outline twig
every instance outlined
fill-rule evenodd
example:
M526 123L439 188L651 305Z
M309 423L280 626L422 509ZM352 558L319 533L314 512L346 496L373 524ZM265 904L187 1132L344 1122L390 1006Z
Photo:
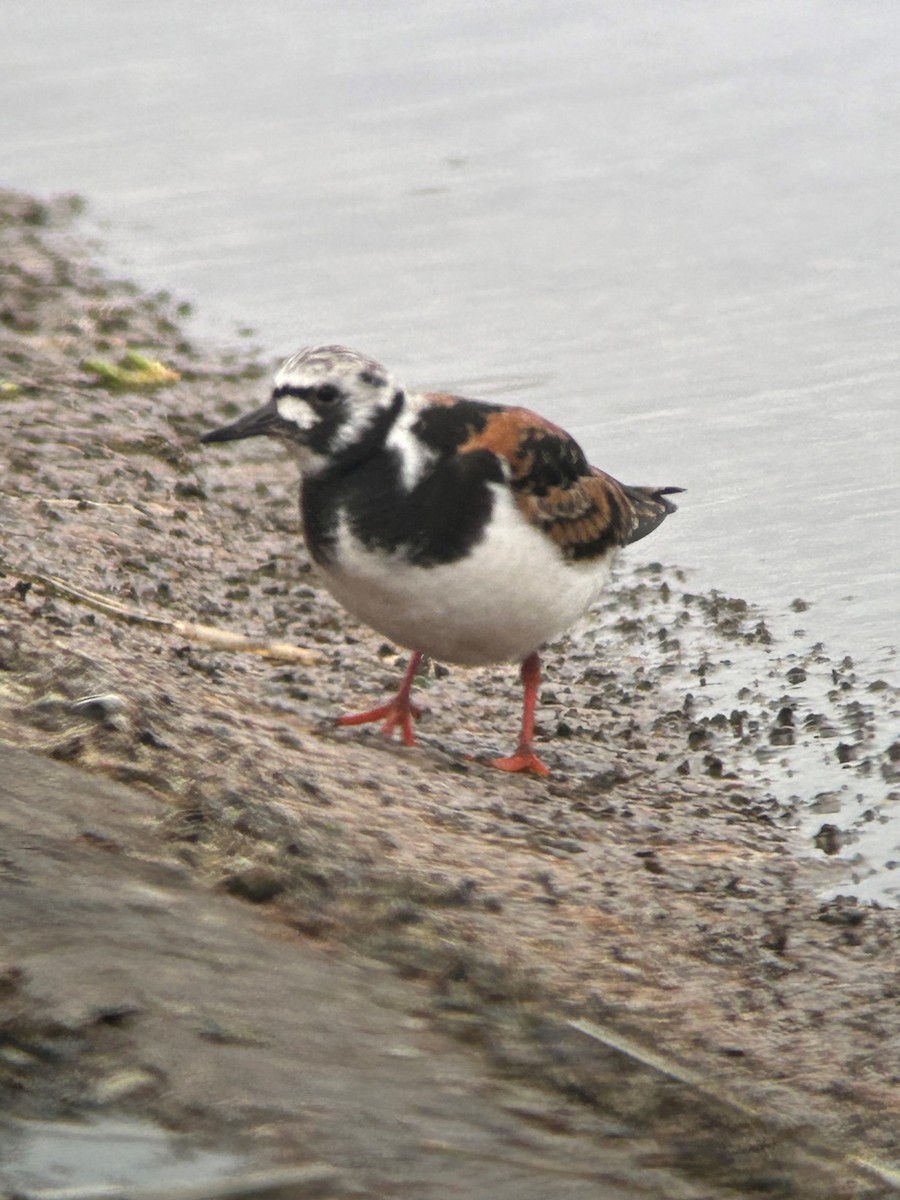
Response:
M319 652L285 642L272 642L217 628L212 626L152 615L130 607L114 599L72 585L58 577L16 569L0 560L0 568L21 580L43 588L49 593L90 608L109 616L135 624L171 633L189 641L225 651L251 653L273 661L315 666L323 660Z
M827 1135L785 1121L777 1114L753 1106L718 1086L707 1081L698 1073L668 1057L646 1047L610 1027L585 1019L567 1019L566 1024L583 1035L616 1052L697 1092L718 1107L729 1109L739 1118L749 1119L769 1128L774 1136L806 1155L820 1170L835 1166L856 1179L876 1180L896 1188L900 1185L900 1171L894 1165L863 1154L856 1154L830 1142Z
M199 1184L139 1187L135 1186L102 1185L41 1189L24 1189L19 1193L29 1200L270 1200L306 1197L332 1197L343 1191L341 1174L330 1165L314 1163L300 1167L275 1169L250 1173L230 1179L214 1180Z
M569 1165L528 1154L519 1157L483 1151L435 1139L427 1139L420 1142L421 1148L428 1152L449 1155L470 1160L507 1166L530 1175L545 1174L609 1184L621 1187L627 1185L632 1196L639 1191L643 1194L658 1196L657 1186L643 1185L632 1179L607 1171Z

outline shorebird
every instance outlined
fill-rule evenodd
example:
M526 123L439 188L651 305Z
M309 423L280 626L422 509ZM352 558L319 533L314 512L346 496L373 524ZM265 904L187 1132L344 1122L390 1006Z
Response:
M290 357L276 373L271 398L263 407L201 437L208 444L265 435L280 442L300 466L303 532L308 550L328 590L357 619L413 653L395 697L368 710L338 717L340 726L379 721L386 736L398 729L404 745L415 745L414 721L421 711L410 696L422 656L466 666L518 662L524 694L520 739L512 755L492 759L492 765L508 772L549 773L533 747L535 709L541 675L540 648L566 631L599 598L615 551L650 534L676 506L666 497L684 489L625 485L590 464L575 439L554 424L529 410L438 393L410 393L374 360L341 346L316 346Z

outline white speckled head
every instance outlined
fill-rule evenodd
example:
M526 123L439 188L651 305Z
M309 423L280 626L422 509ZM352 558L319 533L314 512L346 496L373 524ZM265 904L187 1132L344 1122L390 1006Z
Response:
M304 473L317 473L335 462L363 454L384 441L406 402L405 393L378 362L345 347L329 345L307 348L285 361L276 373L271 399L263 408L205 436L204 441L226 441L263 434L278 439L291 451Z
M308 471L324 464L377 436L382 440L404 404L404 393L380 364L364 355L341 346L328 345L305 349L287 360L276 373L272 396L279 418L288 427L284 432L288 441L294 443L303 468Z
M351 389L362 373L374 377L365 381L371 384L378 378L383 382L389 382L387 370L374 360L354 350L338 345L322 345L303 349L285 361L275 374L274 383L276 389L288 385L303 387L315 387L327 382L338 386L343 385Z

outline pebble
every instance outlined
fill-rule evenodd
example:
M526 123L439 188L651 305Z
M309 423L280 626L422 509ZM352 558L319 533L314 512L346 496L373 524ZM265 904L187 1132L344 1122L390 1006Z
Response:
M155 1088L159 1082L158 1078L149 1071L133 1068L112 1073L95 1082L92 1092L92 1100L99 1105L111 1105Z
M253 903L265 903L285 891L286 884L283 874L273 868L262 865L251 865L233 872L224 878L223 885L230 894Z
M126 708L127 702L122 696L116 693L111 692L86 696L72 702L70 708L75 713L95 719L108 719L119 714Z

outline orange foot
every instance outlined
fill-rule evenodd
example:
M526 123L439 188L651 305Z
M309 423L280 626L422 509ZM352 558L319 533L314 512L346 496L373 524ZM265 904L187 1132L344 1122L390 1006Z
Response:
M413 725L414 719L421 715L423 710L411 701L410 695L417 668L423 656L421 652L414 652L407 667L402 683L396 695L387 703L361 713L344 715L336 719L337 726L348 726L383 721L381 732L387 739L393 735L395 729L399 724L402 743L410 748L416 744Z
M350 726L382 721L381 734L390 739L399 724L402 743L410 748L416 744L413 724L415 719L422 714L422 708L406 699L398 696L386 704L360 713L342 715L336 719L335 724L339 726Z
M532 741L534 730L534 718L541 675L539 654L535 651L523 661L520 673L524 691L522 724L519 744L513 755L494 759L491 765L498 769L510 772L524 772L544 776L549 775L549 770L532 749Z
M491 760L491 766L508 772L531 773L541 776L549 775L549 770L529 746L520 746L513 755L506 757L501 757Z

